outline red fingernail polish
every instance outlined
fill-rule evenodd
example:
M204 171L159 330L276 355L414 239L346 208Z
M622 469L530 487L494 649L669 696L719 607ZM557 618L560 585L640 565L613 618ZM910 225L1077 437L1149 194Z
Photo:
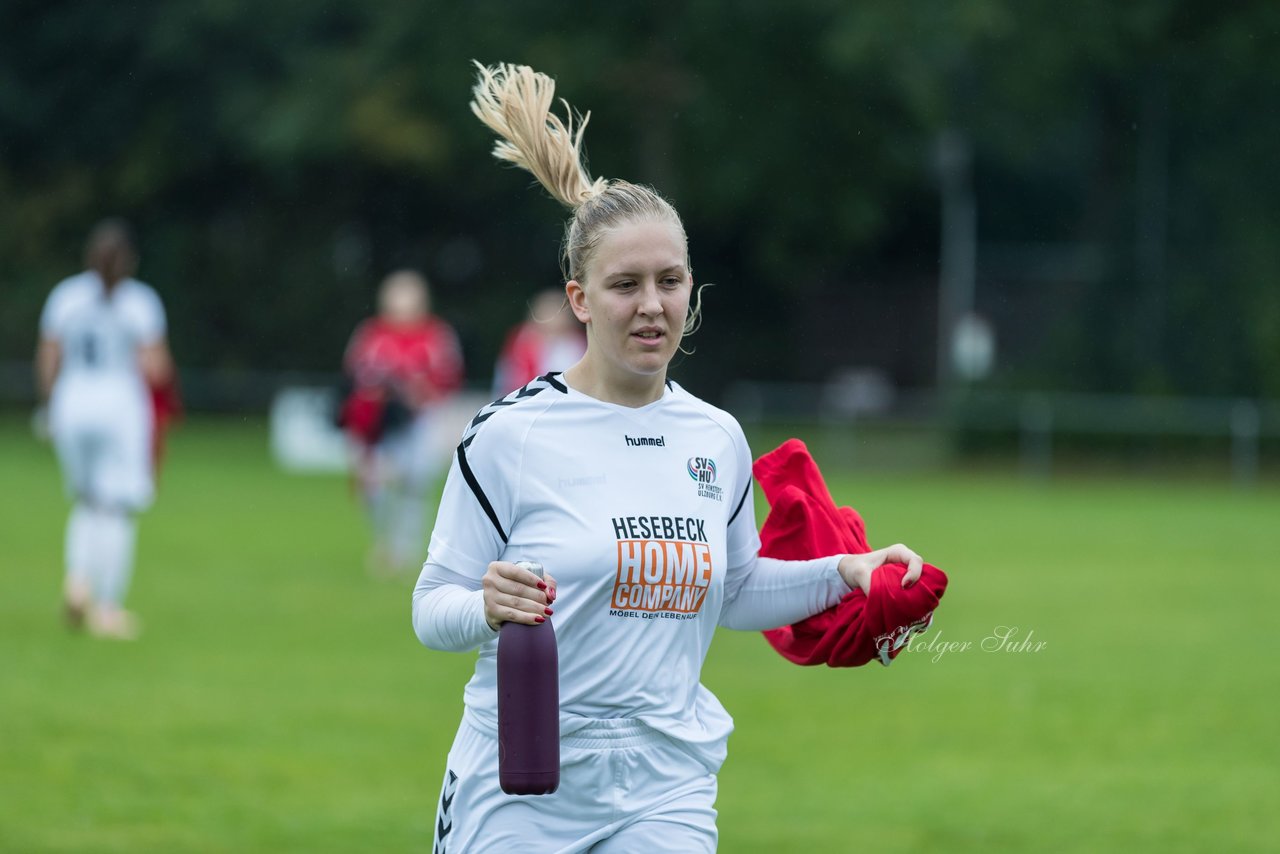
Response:
M538 589L543 590L545 591L547 588L547 584L546 586L545 582L539 581L537 585Z
M551 608L545 608L545 614L549 616L553 614L553 612Z
M536 623L541 623L545 621L545 617L541 616L535 616L534 618Z

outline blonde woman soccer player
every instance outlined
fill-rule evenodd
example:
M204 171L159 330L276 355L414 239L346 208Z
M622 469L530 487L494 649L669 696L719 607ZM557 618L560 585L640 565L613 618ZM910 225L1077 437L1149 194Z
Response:
M66 531L64 600L67 617L73 628L85 623L93 634L116 639L132 639L138 632L137 620L123 606L132 573L137 513L147 508L153 499L153 409L148 387L161 386L172 377L173 367L166 339L166 320L162 303L153 288L132 278L138 258L130 230L123 221L106 219L92 230L86 246L86 270L59 283L48 297L41 318L36 364L40 397L49 401L49 427L73 504Z
M564 243L568 303L588 332L586 355L561 374L548 374L482 409L464 432L449 474L425 565L413 595L413 624L422 643L436 650L480 651L474 675L465 688L465 712L448 759L435 830L436 852L697 852L715 850L717 777L733 720L698 678L716 626L753 631L792 623L835 604L856 585L867 591L872 571L887 560L909 564L905 585L920 577L922 559L902 545L864 555L788 563L761 557L751 495L751 453L737 421L667 379L668 364L698 316L684 230L676 209L653 189L621 180L590 179L580 162L580 142L585 121L551 114L554 81L525 67L481 68L471 108L500 138L494 154L531 172L571 213ZM496 730L496 639L502 622L539 623L552 613L553 602L560 663L561 785L553 795L507 796L499 788ZM511 562L522 559L540 561L548 571L545 584Z

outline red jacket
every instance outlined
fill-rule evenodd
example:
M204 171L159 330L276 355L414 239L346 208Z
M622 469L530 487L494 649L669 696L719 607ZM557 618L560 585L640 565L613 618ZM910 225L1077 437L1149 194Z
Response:
M153 427L151 453L151 459L154 476L158 479L164 454L166 434L172 422L181 420L184 410L178 382L176 367L168 380L161 384L149 387L153 417Z
M887 667L912 635L927 629L948 581L944 572L926 563L919 581L906 590L900 585L907 568L900 564L886 564L872 574L870 597L857 588L849 593L835 606L797 623L764 632L765 637L778 652L792 662L804 665L828 664L833 667L860 666L876 658ZM853 508L836 506L816 465L802 441L790 439L755 462L753 472L772 507L761 531L761 556L792 560L809 559L835 554L859 554L869 552L863 519Z
M520 324L509 332L496 363L493 392L495 396L502 396L549 372L562 371L570 367L586 352L586 339L580 332L551 333L539 322L531 320Z
M500 396L523 386L546 371L542 370L543 356L543 345L542 336L533 322L524 322L510 331L500 352L495 369L494 394Z
M456 335L450 326L438 318L430 317L411 325L394 325L376 317L365 321L354 332L344 358L344 368L354 387L342 405L339 421L353 437L370 444L377 441L387 427L390 407L397 407L403 413L414 413L453 394L462 385L463 371L461 353Z

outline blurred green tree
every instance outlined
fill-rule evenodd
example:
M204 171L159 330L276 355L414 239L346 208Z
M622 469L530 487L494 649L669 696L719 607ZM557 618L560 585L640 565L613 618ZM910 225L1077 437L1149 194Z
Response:
M420 266L436 283L439 308L460 326L476 378L486 375L505 328L522 314L524 296L559 279L555 248L564 214L521 174L498 168L486 153L492 141L467 110L472 60L525 62L553 75L574 106L593 111L588 143L593 172L655 183L686 216L697 280L715 282L696 357L676 369L709 394L733 377L819 378L843 364L879 364L907 385L932 382L939 221L931 150L940 131L959 128L973 143L979 243L978 307L998 321L1005 384L1054 388L1280 395L1280 250L1271 234L1280 211L1280 180L1269 162L1278 138L1277 6L1264 2L1041 0L743 3L620 2L576 8L554 3L248 2L244 0L141 1L128 4L10 0L0 8L0 359L28 358L40 303L55 280L77 270L81 239L92 220L117 212L137 222L143 241L143 274L168 300L178 358L200 368L331 369L383 272L400 265ZM1043 261L1056 245L1097 260L1084 271ZM996 265L1012 245L1041 262Z

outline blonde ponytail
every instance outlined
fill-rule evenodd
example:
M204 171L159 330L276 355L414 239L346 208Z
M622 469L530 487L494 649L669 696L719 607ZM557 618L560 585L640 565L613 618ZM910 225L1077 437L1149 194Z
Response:
M552 113L555 85L551 78L528 67L505 63L490 67L475 62L478 73L471 104L472 112L500 137L493 149L494 156L531 172L553 197L573 211L563 237L562 256L566 278L585 283L590 262L603 234L625 223L652 220L672 223L687 246L683 224L674 207L653 188L620 180L591 179L582 164L581 143L590 114L577 116L564 99L565 120ZM697 325L700 299L687 323Z
M475 62L479 74L470 106L474 114L500 137L493 149L494 156L529 171L556 199L572 210L605 190L608 182L603 178L592 181L582 164L581 141L591 113L577 117L576 133L574 112L562 98L566 114L564 120L552 112L555 84L551 78L528 67L503 63L490 68Z

